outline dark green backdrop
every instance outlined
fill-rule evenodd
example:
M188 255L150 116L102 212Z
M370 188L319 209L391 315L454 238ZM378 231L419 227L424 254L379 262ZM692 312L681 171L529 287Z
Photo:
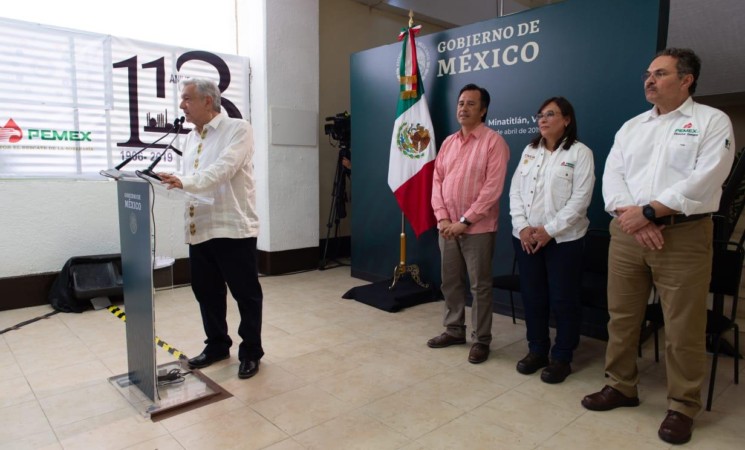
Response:
M534 124L509 125L510 117L530 118L546 98L559 95L567 98L575 107L580 140L594 151L597 180L589 214L592 228L606 228L610 218L603 210L601 191L602 170L616 131L625 121L651 106L645 101L641 77L657 50L664 46L667 33L668 0L568 0L564 2L417 38L419 59L438 146L446 137L459 129L455 114L458 92L466 83L475 83L488 89L492 99L487 118L490 127L502 133L510 147L511 155L505 187L500 204L500 218L494 262L494 274L509 272L513 256L508 195L510 181L523 149L533 135L527 133ZM353 174L352 187L352 276L373 281L391 277L399 259L400 210L387 184L389 149L398 96L397 63L401 47L396 43L353 54L351 58L351 97ZM440 283L440 262L436 230L427 231L417 240L407 223L407 263L419 265L426 281ZM526 60L509 65L524 47ZM453 57L453 65L443 70L438 60L447 61ZM539 31L517 36L532 24ZM502 40L494 40L494 30L502 31ZM482 43L485 32L493 42ZM514 33L507 39L510 26ZM476 34L480 42L473 46ZM496 58L500 67L492 67Z

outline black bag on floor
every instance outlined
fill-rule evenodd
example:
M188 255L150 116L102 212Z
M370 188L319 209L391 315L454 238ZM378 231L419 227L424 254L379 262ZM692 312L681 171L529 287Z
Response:
M48 297L49 304L56 310L62 312L73 312L80 313L93 307L89 299L97 297L121 297L123 293L121 271L121 254L109 254L107 255L98 255L74 257L67 261L52 285Z

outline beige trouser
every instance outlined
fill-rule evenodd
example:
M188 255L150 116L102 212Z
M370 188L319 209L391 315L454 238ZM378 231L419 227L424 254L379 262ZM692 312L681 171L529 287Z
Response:
M465 337L465 315L467 282L470 283L470 290L473 298L472 307L472 341L489 345L492 339L491 329L492 323L492 262L496 232L488 233L464 234L454 239L445 239L440 235L442 290L445 300L445 310L443 323L447 333L455 337Z
M637 387L639 378L636 358L641 326L653 283L660 296L665 325L665 356L667 376L668 408L693 417L701 410L701 387L706 374L705 334L706 320L706 302L711 274L713 225L711 219L705 219L669 226L663 230L664 244L662 250L648 250L641 247L632 236L623 232L614 218L610 226L611 240L609 253L608 302L610 321L608 325L609 339L607 347L605 369L611 381L609 385L627 396L638 396Z

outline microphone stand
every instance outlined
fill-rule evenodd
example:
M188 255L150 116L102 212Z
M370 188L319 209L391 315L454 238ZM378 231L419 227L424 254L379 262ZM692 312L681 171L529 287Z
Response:
M184 117L182 116L181 118L177 118L174 122L174 132L175 134L173 138L161 153L157 157L150 166L143 171L137 171L136 174L142 178L143 175L161 181L161 178L153 171L155 167L161 160L168 150L171 149L175 151L180 157L183 153L171 145L177 139L181 130L183 129Z
M155 141L147 145L130 156L112 169L103 170L98 173L103 176L116 179L120 178L122 175L121 169L125 166L145 150L151 147L167 137L175 130L180 130L182 126L182 119L177 118L174 122L174 128L167 131L168 132Z
M161 181L161 179L153 170L157 164L158 164L169 149L173 149L179 156L183 153L171 145L178 138L181 127L180 123L176 128L176 134L170 142L163 151L158 156L149 167L142 171L136 171L136 174L141 177L144 175L151 178Z

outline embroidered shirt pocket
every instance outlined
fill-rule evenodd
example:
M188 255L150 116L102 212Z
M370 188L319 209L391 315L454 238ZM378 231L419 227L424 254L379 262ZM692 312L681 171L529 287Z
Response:
M670 168L683 175L689 175L695 167L699 144L698 139L690 136L679 136L672 139L668 145L668 162Z
M554 167L553 179L554 178L553 189L555 190L556 198L560 200L562 205L570 198L572 192L574 171L573 167L565 165Z

